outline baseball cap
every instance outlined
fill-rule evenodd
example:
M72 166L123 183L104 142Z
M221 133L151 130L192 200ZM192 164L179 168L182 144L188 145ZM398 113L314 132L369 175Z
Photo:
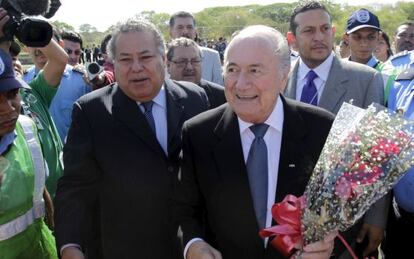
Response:
M23 87L23 83L22 83L21 79L16 78L12 63L12 59L10 55L4 51L0 49L0 92L6 92L15 89Z
M380 24L379 20L377 16L366 9L359 9L351 15L348 19L346 29L346 34L350 34L360 29L365 28L373 28L379 30L380 30Z

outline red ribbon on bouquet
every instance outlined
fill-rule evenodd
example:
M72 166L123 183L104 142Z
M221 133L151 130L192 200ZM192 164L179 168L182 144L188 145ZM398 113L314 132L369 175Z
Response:
M282 253L284 256L288 257L292 255L295 251L297 246L302 245L301 226L301 214L304 207L304 200L303 196L299 197L299 198L293 195L287 195L282 202L273 205L272 210L272 216L274 220L279 224L259 231L259 235L263 238L271 237L275 237L271 242L272 246Z

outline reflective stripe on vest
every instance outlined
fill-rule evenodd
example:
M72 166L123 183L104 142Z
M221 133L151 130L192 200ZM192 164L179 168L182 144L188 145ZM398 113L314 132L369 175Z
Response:
M30 118L21 115L19 117L19 121L22 127L25 134L26 141L30 150L31 155L34 167L35 174L33 204L43 201L43 192L45 184L46 177L46 173L45 162L43 157L41 148L33 131L34 123Z
M43 199L43 192L45 184L46 173L46 169L42 153L41 148L34 134L33 129L34 125L32 121L27 117L20 115L19 118L19 122L23 129L25 136L31 155L34 167L34 184L33 203L33 207L24 214L13 220L4 224L0 225L0 241L6 240L22 232L38 218L44 217L45 213L45 207Z

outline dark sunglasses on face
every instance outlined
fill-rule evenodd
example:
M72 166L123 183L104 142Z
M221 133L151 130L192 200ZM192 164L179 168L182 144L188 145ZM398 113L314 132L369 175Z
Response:
M73 53L78 56L83 52L80 50L76 50L74 51L70 49L65 49L66 53L69 55L71 55Z

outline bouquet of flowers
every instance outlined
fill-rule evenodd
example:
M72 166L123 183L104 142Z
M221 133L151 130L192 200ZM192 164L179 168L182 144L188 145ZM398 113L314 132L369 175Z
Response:
M414 163L414 145L413 141L414 129L414 121L407 121L400 115L378 106L372 105L366 110L345 103L337 115L320 156L314 169L303 196L299 198L290 195L282 202L273 206L272 215L279 225L260 231L261 237L276 236L271 244L282 249L286 256L294 250L292 246L300 240L305 244L322 240L327 233L336 230L344 231L353 225L358 219L362 217L372 204L385 195Z

